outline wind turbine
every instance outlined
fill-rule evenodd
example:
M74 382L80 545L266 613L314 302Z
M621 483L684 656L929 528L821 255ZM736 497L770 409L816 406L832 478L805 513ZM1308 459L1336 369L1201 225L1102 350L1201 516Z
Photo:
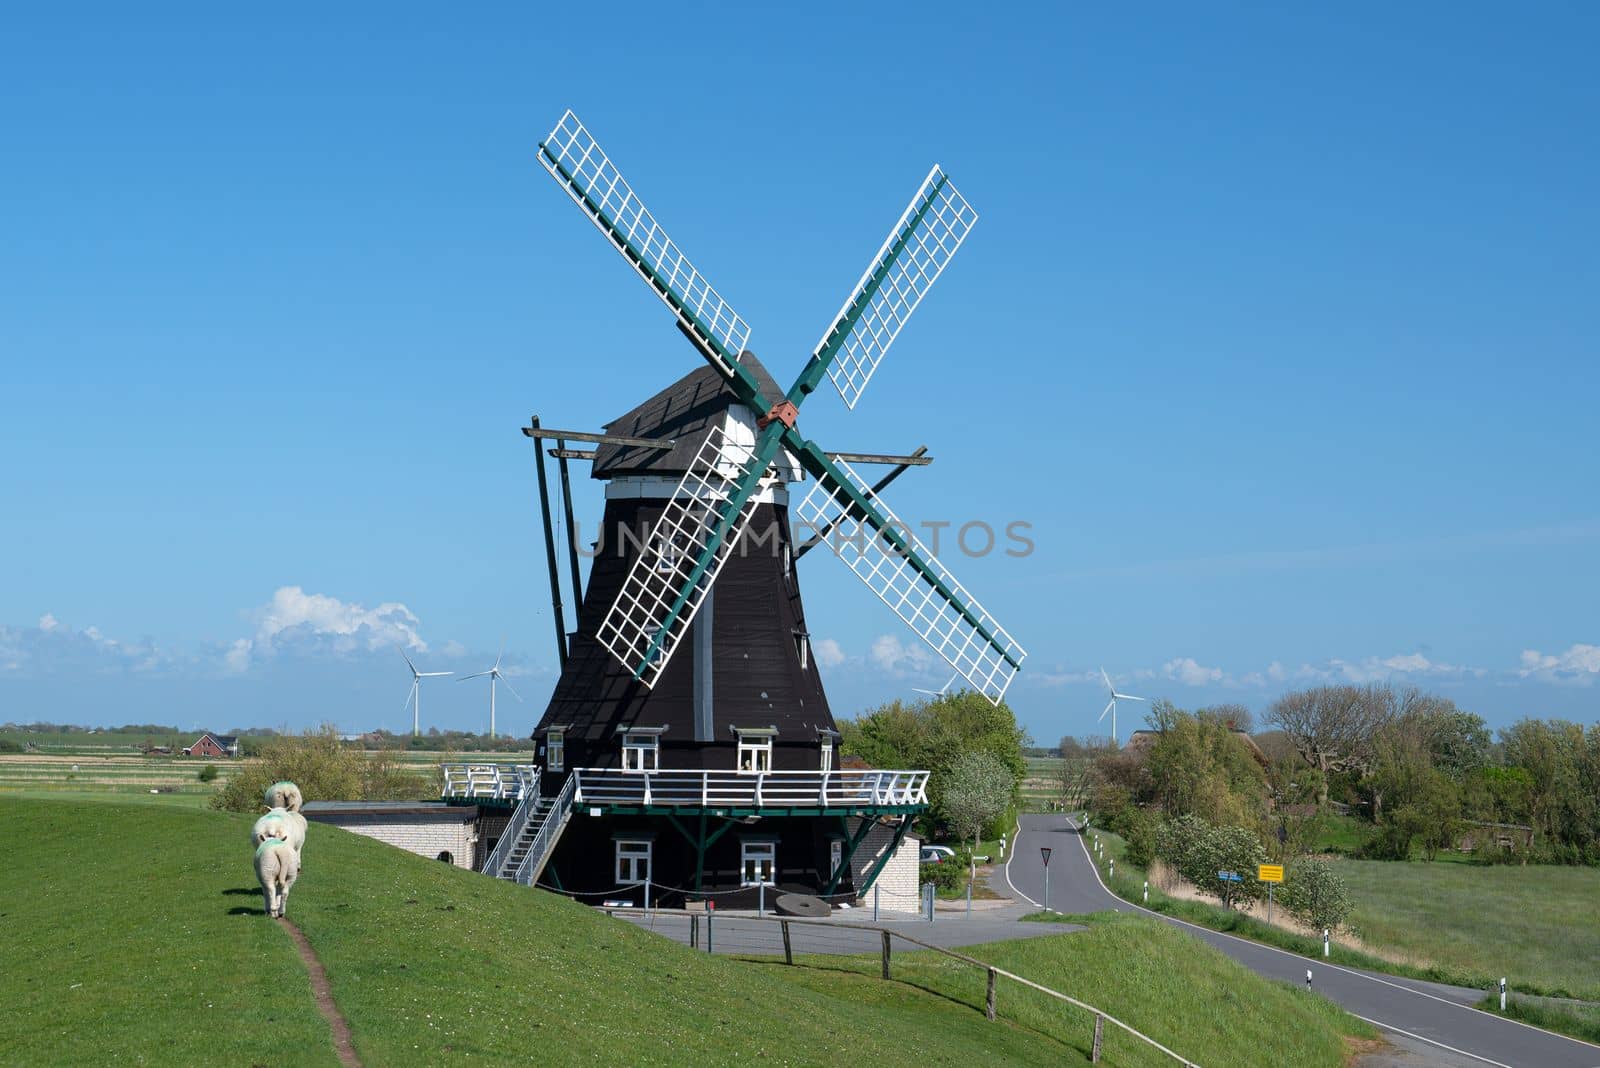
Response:
M945 696L959 675L959 673L953 675L941 689L934 691L915 687L911 688L916 692L927 695L934 698L941 698Z
M504 681L504 676L500 669L500 664L504 648L503 643L501 649L493 666L488 671L476 673L460 678L457 682L463 682L476 678L486 676L490 678L490 730L491 738L496 736L495 690L497 681ZM508 689L520 703L520 696L507 680Z
M401 649L402 655L405 659L413 676L413 680L406 704L411 706L414 712L413 731L413 737L420 736L420 679L426 677L439 677L451 675L453 671L433 672L419 672L405 651Z
M1108 704L1097 719L1097 723L1103 720L1108 712L1112 715L1112 735L1114 744L1118 744L1117 725L1117 700L1147 701L1147 699L1130 695L1117 693L1108 675L1102 666L1101 673L1110 697Z

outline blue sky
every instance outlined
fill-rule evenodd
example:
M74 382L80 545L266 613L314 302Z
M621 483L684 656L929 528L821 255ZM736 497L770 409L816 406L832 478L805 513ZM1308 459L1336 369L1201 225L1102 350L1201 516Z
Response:
M525 420L593 428L696 365L668 316L534 163L537 139L573 106L677 240L753 326L752 346L786 383L931 163L942 162L983 218L852 414L825 392L805 407L804 430L830 449L899 451L926 443L937 462L897 482L889 498L905 517L1032 523L1033 555L944 559L1032 654L1009 697L1038 739L1091 731L1102 702L1088 676L1102 664L1128 689L1190 705L1238 699L1260 709L1285 688L1327 679L1387 679L1437 688L1500 724L1525 713L1595 720L1600 703L1600 506L1595 489L1600 75L1592 60L1600 17L1590 5L1435 4L1290 11L1254 6L980 7L628 8L547 13L522 6L341 5L339 9L108 8L14 15L0 43L0 201L0 719L401 726L408 679L396 644L442 671L486 668L503 638L524 703L502 701L501 724L531 726L553 682L551 625ZM801 573L837 714L946 678L841 566L817 553ZM446 680L424 696L429 720L479 726L486 696ZM577 506L592 522L601 499L586 479Z

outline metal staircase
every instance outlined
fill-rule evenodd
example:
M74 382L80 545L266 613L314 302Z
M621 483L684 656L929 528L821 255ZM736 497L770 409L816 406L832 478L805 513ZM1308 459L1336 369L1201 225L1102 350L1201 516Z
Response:
M544 797L533 794L524 797L515 810L505 832L484 867L485 874L531 886L537 882L571 816L576 782L575 777L569 776L562 788L554 797Z

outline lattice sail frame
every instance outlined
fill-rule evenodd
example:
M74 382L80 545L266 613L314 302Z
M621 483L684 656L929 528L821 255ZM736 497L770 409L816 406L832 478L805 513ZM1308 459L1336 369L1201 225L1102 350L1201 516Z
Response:
M696 335L727 374L732 374L732 366L748 346L750 327L696 269L664 231L589 132L569 108L540 146L539 162L690 331Z
M828 346L836 329L851 316L856 304L889 257L894 256L882 280L854 321L827 370L828 375L848 407L852 410L893 341L975 225L978 215L936 163L816 346L818 354ZM894 255L897 244L905 247Z
M909 563L905 556L879 532L850 516L846 500L821 480L815 484L793 513L812 533L836 524L825 540L831 550L914 632L993 704L998 704L1027 654L1005 629L973 598L942 563L938 561L846 462L834 461L860 492L869 499L918 555L962 601L963 606L989 630L996 640L992 642Z
M718 526L716 507L732 499L757 450L747 428L730 414L721 426L713 427L678 484L632 567L597 633L598 640L626 668L648 687L653 687L673 655L726 561L738 544L763 493L759 490L749 496L699 581L690 589L682 611L663 633L662 627Z

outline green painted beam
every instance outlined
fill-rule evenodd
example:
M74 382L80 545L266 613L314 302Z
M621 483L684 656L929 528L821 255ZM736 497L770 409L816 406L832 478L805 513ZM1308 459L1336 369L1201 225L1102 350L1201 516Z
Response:
M781 447L785 426L775 420L762 430L756 449L732 495L720 508L715 528L690 573L681 586L668 612L638 665L633 668L633 678L638 679L660 651L661 645L683 611L690 595L709 570L719 549L730 534L734 523L748 500L756 491L770 464Z
M844 872L848 871L854 854L870 832L874 824L873 820L863 820L862 825L855 836L847 838L847 847L842 853L840 865L821 892L823 897L833 893ZM848 825L841 816L841 822L848 833Z
M903 534L888 522L870 498L860 491L819 447L793 430L784 427L784 446L798 458L804 468L820 481L839 488L848 498L844 505L848 514L872 527L902 555L923 578L960 612L964 619L1013 667L1020 668L1020 663L989 629L957 596L930 565L917 554Z
M786 396L789 401L797 406L819 385L849 334L881 287L889 271L905 250L911 235L921 223L948 181L948 176L942 175L905 228L899 233L877 268L814 354L810 358Z
M629 241L614 219L610 218L543 142L539 144L539 151L569 186L579 194L587 211L602 222L610 236L627 258L647 279L652 287L690 329L699 345L704 347L702 354L723 374L730 377L742 399L748 397L755 409L764 414L769 406L764 400L759 384L751 373L739 363L738 354L730 353L702 320L675 295L665 281L645 260L642 252Z
M883 854L874 864L865 877L863 885L857 888L857 894L863 893L871 888L892 855L899 847L910 828L913 821L911 815L905 815L890 844Z

